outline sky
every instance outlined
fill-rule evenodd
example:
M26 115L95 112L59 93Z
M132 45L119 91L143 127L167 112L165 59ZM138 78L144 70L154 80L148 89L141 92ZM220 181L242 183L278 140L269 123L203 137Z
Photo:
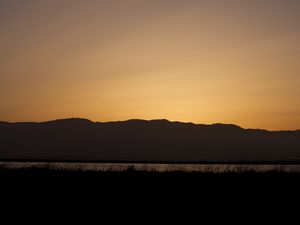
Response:
M236 124L246 128L260 128L272 130L300 130L300 0L91 0L0 0L0 121L43 121L61 118L79 117L99 121L115 121L131 119L164 119L205 124L220 123Z

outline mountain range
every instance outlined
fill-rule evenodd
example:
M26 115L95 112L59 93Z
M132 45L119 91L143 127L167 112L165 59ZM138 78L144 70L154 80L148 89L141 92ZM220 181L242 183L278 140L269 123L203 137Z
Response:
M300 162L300 131L271 131L255 129L244 129L238 126L229 124L221 124L205 125L189 123L173 122L166 120L134 120L115 122L95 122L85 119L72 118L38 123L16 123L0 122L0 160L23 161L62 161L117 162L151 162L212 163L217 162L221 163L258 162L264 163L271 162Z

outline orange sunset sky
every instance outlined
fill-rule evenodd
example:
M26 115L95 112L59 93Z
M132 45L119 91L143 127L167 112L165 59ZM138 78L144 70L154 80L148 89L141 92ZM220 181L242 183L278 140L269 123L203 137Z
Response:
M165 119L198 123L234 123L246 128L262 128L271 130L288 129L300 129L300 0L294 0L50 0L0 0L0 121L42 121L70 117L82 117L97 121L125 120L134 118L149 119Z

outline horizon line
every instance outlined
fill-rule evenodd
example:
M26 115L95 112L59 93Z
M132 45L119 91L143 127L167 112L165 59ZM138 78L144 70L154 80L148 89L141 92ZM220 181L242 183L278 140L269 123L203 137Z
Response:
M19 123L46 123L58 121L75 120L83 120L88 121L92 123L118 123L122 122L139 121L150 122L161 121L165 121L171 123L177 123L186 124L197 125L202 126L200 125L207 126L222 125L233 126L246 130L257 130L271 132L295 132L300 131L300 127L299 129L292 130L294 129L290 129L282 130L284 129L278 130L272 130L261 128L245 128L237 124L231 123L224 123L220 122L207 124L205 123L186 122L178 121L174 121L167 119L136 119L138 118L121 120L103 121L95 121L87 118L81 117L65 117L67 118L53 119L46 120L40 121L8 121L0 120L0 123L18 124Z

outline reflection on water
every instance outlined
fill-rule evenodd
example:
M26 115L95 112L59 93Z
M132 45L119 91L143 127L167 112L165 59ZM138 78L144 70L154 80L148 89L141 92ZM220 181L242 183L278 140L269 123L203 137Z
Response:
M46 168L56 170L69 170L92 171L125 171L131 168L139 171L143 171L170 172L176 171L191 172L210 172L214 173L235 172L248 172L252 171L259 172L269 172L273 171L288 172L300 172L300 165L240 165L224 164L220 165L208 164L210 165L204 164L162 164L128 164L114 163L116 164L108 163L34 163L12 162L4 162L0 164L0 168L13 169L41 168Z

